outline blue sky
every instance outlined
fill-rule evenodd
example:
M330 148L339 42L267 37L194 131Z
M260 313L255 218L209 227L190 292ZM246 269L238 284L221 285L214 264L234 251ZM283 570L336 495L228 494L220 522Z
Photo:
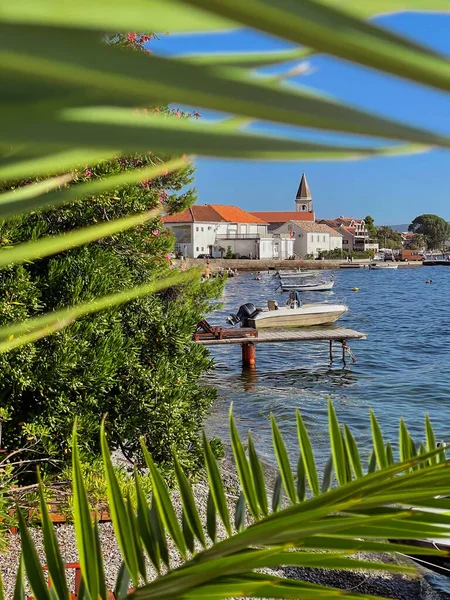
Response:
M235 204L247 210L293 210L295 195L302 172L306 173L311 190L317 217L330 218L342 215L360 217L371 214L379 224L396 224L409 222L416 216L424 212L438 214L450 221L450 152L435 150L428 153L394 158L381 158L359 161L337 162L266 162L207 159L198 159L197 182L200 203ZM450 101L444 94L327 57L321 56L310 60L311 74L292 80L325 92L354 105L386 116L450 134ZM151 44L153 49L157 53L174 53L273 50L289 47L276 39L242 30L211 35L169 36ZM450 15L433 15L412 13L379 17L378 23L430 46L446 55L450 56Z

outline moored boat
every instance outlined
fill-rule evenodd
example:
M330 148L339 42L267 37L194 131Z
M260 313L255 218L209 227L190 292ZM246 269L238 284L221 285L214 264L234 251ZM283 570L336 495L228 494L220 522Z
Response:
M394 269L398 269L398 265L394 263L375 262L369 264L369 269L374 270L383 270Z
M234 325L240 324L241 327L252 327L256 329L269 328L293 328L332 324L348 310L347 306L340 304L302 304L298 292L290 292L286 307L279 307L275 300L269 300L267 308L261 309L256 307L251 303L247 303L241 306L236 315L230 315L228 321Z
M330 291L334 285L334 281L322 281L314 283L290 283L281 282L281 286L283 291L288 291L292 290L300 292L317 292Z
M285 273L279 272L278 276L280 280L297 279L312 277L319 275L320 271L302 271L304 272L289 273Z

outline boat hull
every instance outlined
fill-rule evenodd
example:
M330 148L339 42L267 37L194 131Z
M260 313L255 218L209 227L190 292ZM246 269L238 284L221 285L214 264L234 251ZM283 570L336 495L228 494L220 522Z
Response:
M337 308L326 312L315 312L300 314L287 314L294 311L286 311L286 315L280 311L270 311L270 316L261 317L261 315L266 315L269 313L262 313L253 319L248 319L248 326L256 329L277 328L294 328L324 325L329 325L333 323L346 312L347 308L344 306Z
M370 263L369 268L371 270L387 270L398 269L398 265L371 265Z
M335 282L329 282L321 284L313 285L308 286L299 284L298 285L294 284L284 284L283 282L281 283L283 291L287 291L291 290L301 292L315 292L330 291L333 287Z

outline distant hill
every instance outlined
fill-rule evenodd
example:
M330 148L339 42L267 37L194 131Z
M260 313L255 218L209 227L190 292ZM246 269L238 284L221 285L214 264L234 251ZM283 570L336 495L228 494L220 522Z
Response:
M390 227L394 230L401 233L403 232L407 232L408 230L409 224L402 224L398 225L389 225L389 227Z

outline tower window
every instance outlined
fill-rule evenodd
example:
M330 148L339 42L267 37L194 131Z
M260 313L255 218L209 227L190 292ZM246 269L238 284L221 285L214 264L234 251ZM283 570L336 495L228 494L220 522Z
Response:
M306 211L307 209L306 205L302 205L302 211Z

